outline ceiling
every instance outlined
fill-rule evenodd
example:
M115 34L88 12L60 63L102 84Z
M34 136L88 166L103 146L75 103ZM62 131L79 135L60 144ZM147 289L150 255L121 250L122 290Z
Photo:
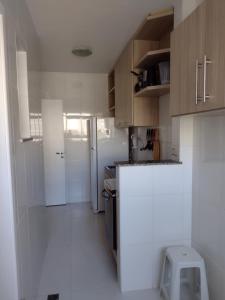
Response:
M150 11L171 6L172 0L26 0L35 26L41 42L42 62L42 67L43 71L54 72L73 72L96 73L107 73L112 67L123 48L144 18ZM90 46L93 50L93 56L86 58L77 58L71 54L72 48L80 46Z

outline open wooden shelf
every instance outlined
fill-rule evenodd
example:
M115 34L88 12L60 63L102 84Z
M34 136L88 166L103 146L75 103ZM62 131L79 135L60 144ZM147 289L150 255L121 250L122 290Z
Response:
M134 95L136 97L157 97L162 96L169 93L170 91L170 84L164 84L166 85L149 86L143 89Z
M174 23L174 13L173 9L170 9L166 11L159 14L154 15L149 15L139 29L134 37L134 39L141 40L152 40L154 41L159 40L167 33L171 31L172 31Z
M168 49L163 49L152 51L147 52L138 62L135 66L135 68L140 69L145 69L154 64L160 61L165 60L169 60L170 58L170 48L166 48Z

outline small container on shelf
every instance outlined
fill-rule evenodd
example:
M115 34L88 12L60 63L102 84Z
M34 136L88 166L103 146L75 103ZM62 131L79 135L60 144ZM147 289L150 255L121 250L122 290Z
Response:
M169 84L170 82L170 62L168 61L158 62L159 70L160 84Z

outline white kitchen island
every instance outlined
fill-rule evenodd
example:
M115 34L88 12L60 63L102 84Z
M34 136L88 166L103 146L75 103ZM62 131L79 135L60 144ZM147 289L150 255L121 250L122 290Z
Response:
M160 274L162 253L165 248L171 245L191 245L191 195L186 182L185 170L183 164L174 163L172 164L156 164L136 165L122 164L117 166L117 209L118 251L117 255L118 267L118 275L121 288L123 292L127 291L156 288L159 286L159 280Z

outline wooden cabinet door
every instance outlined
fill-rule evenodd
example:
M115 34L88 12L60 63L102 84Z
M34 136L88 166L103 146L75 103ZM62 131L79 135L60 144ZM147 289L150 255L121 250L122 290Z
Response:
M181 23L173 32L171 35L171 79L170 100L170 113L173 117L180 114L180 108L181 84L182 80L181 73L182 55L181 46L183 39L183 27Z
M171 100L170 109L171 115L182 115L194 113L198 112L198 107L202 105L203 91L202 85L203 69L203 57L205 42L205 16L206 6L204 2L186 19L176 28L172 34L171 43Z
M131 73L133 62L133 42L130 42L123 52L116 66L115 71L115 114L116 126L121 127L128 127L133 125L133 76Z
M225 106L225 0L206 0L206 35L204 56L210 62L206 64L205 69L206 82L205 87L206 99L200 110L207 111L215 109L224 108Z
M184 53L184 58L181 64L181 74L182 78L181 91L181 102L180 113L185 114L196 113L202 104L203 94L203 80L203 57L205 42L205 18L206 6L204 2L184 21L183 26L183 34L184 40L181 47L182 53Z
M123 91L121 83L122 82L121 65L121 64L119 60L115 68L115 125L118 127L120 127L122 122L123 116L123 103L121 99L123 99Z

